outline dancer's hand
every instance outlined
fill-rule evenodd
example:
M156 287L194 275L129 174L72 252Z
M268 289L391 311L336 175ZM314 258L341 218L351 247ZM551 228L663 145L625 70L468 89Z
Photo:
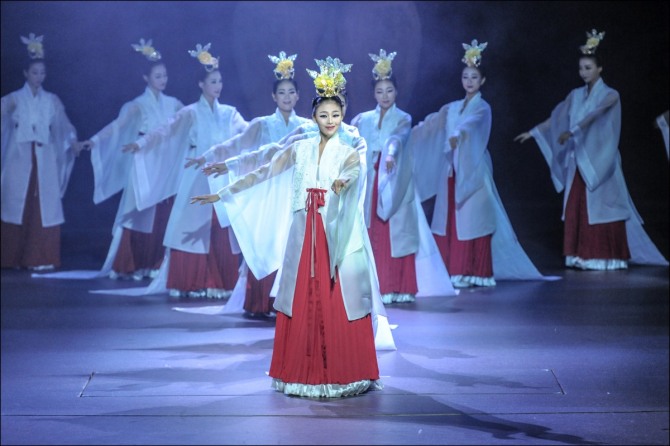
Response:
M200 203L201 205L213 203L217 202L220 199L219 195L215 194L207 194L209 195L205 195L195 196L191 198L190 204Z
M524 143L524 142L532 137L532 135L528 132L523 132L515 137L514 140L516 142Z
M337 196L344 189L345 189L350 180L346 179L348 180L335 179L331 187L331 189Z
M209 176L213 173L215 178L221 175L228 173L228 169L225 162L219 162L217 163L207 164L202 170L205 175Z

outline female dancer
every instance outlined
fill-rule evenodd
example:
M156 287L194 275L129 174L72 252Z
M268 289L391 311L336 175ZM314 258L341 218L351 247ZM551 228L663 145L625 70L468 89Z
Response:
M63 104L57 96L44 90L42 86L46 76L46 66L44 57L43 36L35 36L32 32L28 38L21 37L22 42L27 45L29 58L23 71L26 81L22 88L1 98L2 152L1 171L1 220L2 268L26 268L36 271L48 271L61 266L61 236L60 227L64 222L62 199L66 191L75 158L84 146L77 141L76 131L66 114Z
M359 203L360 157L357 150L339 140L338 131L342 118L342 105L337 95L337 73L308 71L315 79L318 96L313 100L313 117L319 126L319 134L298 140L274 156L270 163L244 176L215 195L194 196L192 202L211 203L221 200L228 211L249 267L256 273L275 269L283 262L278 295L274 305L278 312L270 374L274 388L287 394L309 397L337 397L355 395L380 386L371 314L374 289L377 285L374 262Z
M596 52L606 33L593 31L587 34L587 43L580 47L579 73L586 85L571 91L565 100L556 106L549 119L530 130L515 137L515 141L523 142L534 137L551 171L551 177L558 192L564 191L564 204L563 208L564 232L563 252L566 267L588 270L607 270L626 269L629 261L643 264L668 265L667 261L653 244L642 227L642 221L633 204L624 179L618 146L621 126L621 104L618 92L605 84L601 76L603 68L602 59Z
M543 279L520 245L512 228L495 186L488 146L491 124L491 109L479 90L486 80L481 65L481 54L488 44L473 40L471 45L463 44L465 50L461 79L466 98L447 104L412 129L409 144L415 157L415 177L421 200L425 200L436 194L436 202L431 225L438 246L455 287L460 288L475 286L494 287L497 279Z

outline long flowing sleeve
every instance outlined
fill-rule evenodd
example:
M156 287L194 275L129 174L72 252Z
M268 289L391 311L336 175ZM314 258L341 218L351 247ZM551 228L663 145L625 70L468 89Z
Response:
M14 99L14 94L8 94L0 99L1 144L1 152L0 165L5 165L6 155L8 151L9 145L14 128L11 117L16 107L16 103Z
M133 154L123 153L121 149L124 145L136 141L139 136L141 121L141 108L134 100L125 104L121 109L117 118L102 129L91 138L93 144L90 157L94 175L94 189L93 200L95 204L99 204L125 188L127 184L133 162Z
M292 146L285 150L277 153L270 162L248 173L218 192L247 264L254 276L260 279L279 269L282 264L284 250L292 218L291 207L292 174L295 161Z
M141 137L137 142L141 149L135 155L135 163L132 172L135 189L137 206L138 210L146 209L176 194L184 169L182 163L188 150L195 143L190 140L190 130L194 122L195 109L194 104L183 108L166 124Z
M421 201L424 201L436 195L439 184L439 180L444 161L444 153L446 149L447 141L446 126L449 104L447 104L438 111L430 114L421 122L412 128L407 145L407 150L411 151L414 162L414 170L415 184Z
M606 92L597 91L595 86L592 93L598 104L581 119L571 126L570 130L573 134L575 155L586 185L590 190L594 190L610 179L619 165L620 160L618 147L621 128L621 107L618 93L614 90L608 88Z
M414 186L412 153L407 149L406 145L411 129L411 118L409 114L403 113L382 145L378 183L379 197L376 211L380 218L387 220L396 214L401 206L406 205L414 199ZM396 166L390 174L383 166L387 154L395 158Z
M234 156L257 148L261 145L263 130L263 116L252 120L244 130L243 132L238 134L224 142L214 145L202 155L208 163L224 161Z
M50 126L50 142L54 147L56 151L56 157L58 169L58 175L60 187L60 197L62 198L65 194L73 168L76 155L73 145L77 142L77 134L66 113L63 105L59 98L55 95L51 94L53 100L54 112L53 119Z
M561 146L557 142L561 133L568 130L570 125L569 110L573 91L565 100L556 105L548 119L530 130L530 134L535 140L549 168L551 176L552 182L557 192L561 192L566 187L567 175L567 166L568 144L572 145L573 141L568 141L565 145Z
M342 161L338 178L346 182L348 186L338 194L331 194L327 212L325 217L326 233L328 241L330 260L330 269L331 277L335 277L335 268L341 265L345 256L362 247L356 243L352 243L353 237L355 220L361 218L358 202L360 171L360 158L357 152L352 150L351 154Z

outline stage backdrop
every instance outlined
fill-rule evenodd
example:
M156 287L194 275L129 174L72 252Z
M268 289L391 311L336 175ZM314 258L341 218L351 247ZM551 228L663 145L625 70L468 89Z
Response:
M274 67L266 55L282 52L298 55L295 65L301 96L296 112L308 117L314 88L305 69L316 69L314 58L337 57L354 67L347 76L350 105L346 121L376 105L372 91L370 53L397 51L392 67L399 82L398 106L412 115L414 123L464 94L460 81L462 44L475 39L489 44L482 56L487 79L482 92L494 111L490 146L497 185L514 227L532 257L547 249L560 265L561 197L553 189L546 166L533 140L521 145L512 142L514 136L543 121L570 90L583 85L578 73L578 47L585 42L587 29L607 32L600 49L606 56L603 79L621 94L623 113L621 151L624 171L633 199L646 223L647 230L666 257L668 253L668 162L659 130L653 128L654 118L668 108L668 5L664 2L345 2L192 2L167 1L159 2L25 2L1 2L2 69L2 96L23 86L22 67L26 52L19 36L43 35L48 68L45 89L60 96L82 140L90 137L116 117L122 104L142 93L145 85L137 66L139 56L130 47L141 38L151 39L168 65L169 83L166 92L189 104L200 96L195 75L200 65L186 52L199 44L211 43L211 54L220 57L224 86L220 101L235 106L247 120L275 112L271 94ZM102 262L111 238L111 227L119 196L97 206L92 205L92 172L87 152L78 159L65 200L64 256L74 249L89 249L93 262ZM91 232L99 233L99 245L75 248L69 241Z

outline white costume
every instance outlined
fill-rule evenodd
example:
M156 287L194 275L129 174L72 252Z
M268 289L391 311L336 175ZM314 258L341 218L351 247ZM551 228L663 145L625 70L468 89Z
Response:
M61 200L66 191L74 163L75 155L72 145L77 141L76 131L66 115L63 104L56 95L39 88L36 95L33 94L27 82L24 87L1 98L1 123L2 127L1 158L1 213L2 221L17 225L21 225L32 166L32 142L36 143L35 153L42 223L43 227L53 227L65 222Z
M374 110L358 114L352 121L352 125L356 127L367 143L368 149L366 153L366 181L364 205L364 211L366 226L370 227L373 212L385 221L389 221L391 251L394 258L415 254L418 295L428 296L435 295L444 296L457 294L452 285L448 274L426 221L418 198L415 192L413 173L413 159L411 151L405 146L411 130L411 116L393 104L385 114L379 129L381 109L378 105ZM396 165L390 175L383 165L387 155L393 155ZM376 181L378 188L378 203L372 203L373 189ZM374 167L377 160L381 160L378 176Z
M395 349L383 306L380 298L375 265L363 216L359 207L360 155L350 146L341 142L337 135L328 141L319 164L318 159L319 133L295 141L283 150L276 152L270 163L243 176L219 193L249 268L260 279L278 269L278 289L274 308L290 317L300 255L305 234L306 210L306 187L319 187L327 190L325 206L320 209L328 239L331 277L335 277L335 267L339 273L345 307L350 320L361 318L372 311L378 349L385 348ZM351 178L349 186L337 196L329 189L335 178Z
M457 173L455 192L456 211L455 216L458 240L468 240L492 234L491 245L494 280L530 280L553 279L542 275L532 263L518 241L502 203L493 180L493 170L490 155L487 148L491 126L491 108L478 91L463 110L464 99L445 104L439 111L429 115L412 129L408 144L415 158L415 180L421 202L435 195L436 199L431 226L432 232L439 235L446 235L447 216L448 178L453 168ZM453 136L459 137L457 149L451 149L448 139Z
M553 183L557 192L564 191L563 219L565 215L565 207L577 168L585 182L588 219L589 224L606 223L625 220L626 232L632 263L660 265L669 265L667 261L654 245L642 227L642 220L636 210L628 191L623 174L618 146L621 127L621 105L618 92L607 86L601 78L596 81L589 94L586 86L572 90L564 101L557 105L548 120L533 128L530 133L535 139L549 167ZM563 145L558 143L559 135L568 130L574 135Z

